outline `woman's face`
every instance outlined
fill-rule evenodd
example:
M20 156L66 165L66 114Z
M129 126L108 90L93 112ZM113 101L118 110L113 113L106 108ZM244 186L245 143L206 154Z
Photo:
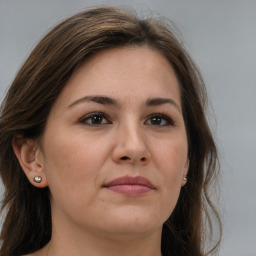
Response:
M98 234L125 234L161 232L162 225L172 212L176 204L181 188L185 183L183 179L188 170L187 155L188 145L182 113L178 81L173 70L166 59L159 52L143 47L121 48L102 51L89 59L75 72L59 96L50 113L42 140L41 165L51 193L51 198L53 221L53 227L59 225L70 227L75 227Z

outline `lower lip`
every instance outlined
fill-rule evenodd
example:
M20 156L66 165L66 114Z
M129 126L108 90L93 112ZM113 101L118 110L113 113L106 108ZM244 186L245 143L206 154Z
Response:
M133 196L137 196L146 194L152 191L153 189L149 187L143 185L139 185L126 184L122 185L117 185L106 187L108 189L115 192L122 194Z

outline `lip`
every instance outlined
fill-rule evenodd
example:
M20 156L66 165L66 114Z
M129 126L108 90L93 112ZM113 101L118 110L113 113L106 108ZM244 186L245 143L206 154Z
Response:
M146 194L150 192L155 189L154 185L151 182L151 181L144 177L140 176L133 177L131 176L124 176L115 179L105 184L104 185L103 187L112 191L118 193L131 196L137 196Z

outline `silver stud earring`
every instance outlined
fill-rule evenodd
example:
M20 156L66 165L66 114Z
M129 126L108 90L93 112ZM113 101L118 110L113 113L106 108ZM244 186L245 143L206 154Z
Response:
M37 183L41 183L42 179L42 177L40 176L35 176L33 179L33 181Z
M182 180L187 181L187 178L185 177L182 178L184 179Z

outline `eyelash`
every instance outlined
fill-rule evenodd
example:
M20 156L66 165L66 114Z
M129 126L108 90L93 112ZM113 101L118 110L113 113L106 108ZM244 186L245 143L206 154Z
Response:
M109 124L111 124L111 120L110 122L109 119L104 113L100 112L94 112L83 117L80 121L82 123L86 125L91 126L97 127ZM144 124L149 125L151 125L155 127L160 127L173 126L174 124L173 120L164 114L160 113L155 113L151 115L150 115L144 123ZM153 124L152 122L157 121L161 123L164 121L164 124ZM93 123L95 121L99 121L101 123ZM105 120L103 124L102 121L102 120ZM150 121L151 121L151 123L147 123ZM155 120L153 121L154 118ZM93 120L94 117L94 121Z
M151 120L151 123L153 118L157 118L159 122L159 118L161 121L161 123L164 119L165 123L164 125L154 124L152 123L147 125L153 125L151 126L159 127L172 126L174 125L174 121L171 118L164 114L160 113L157 113L150 115L148 119L147 119L145 123L149 120Z
M95 112L90 114L89 114L83 117L80 121L82 123L86 125L99 127L100 126L108 124L111 124L111 122L110 122L108 117L103 113L99 112ZM105 119L106 121L106 123L100 123L98 124L94 123L93 125L93 118L101 118L101 120ZM92 122L88 123L88 121L89 120Z

